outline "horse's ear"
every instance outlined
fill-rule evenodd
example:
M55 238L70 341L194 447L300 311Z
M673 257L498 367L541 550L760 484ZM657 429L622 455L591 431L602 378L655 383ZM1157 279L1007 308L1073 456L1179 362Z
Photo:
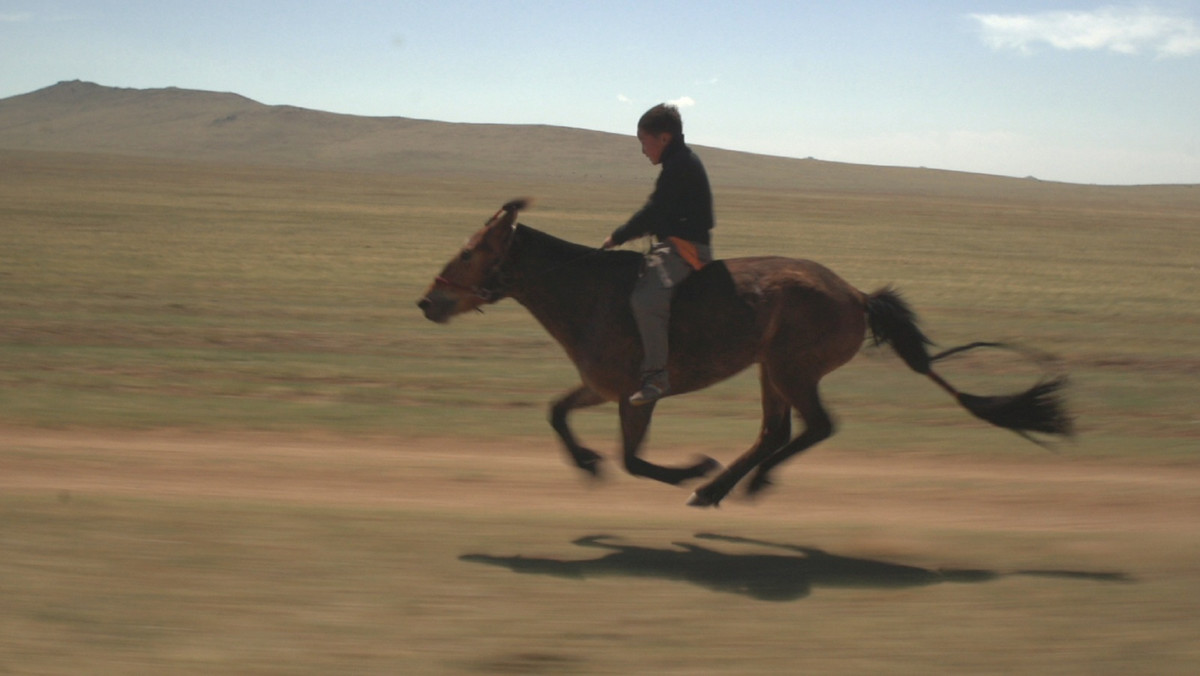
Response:
M529 207L531 203L530 198L519 198L510 201L503 206L495 214L489 222L490 227L495 228L502 225L509 229L515 228L519 212Z
M514 220L520 211L530 208L532 205L532 199L526 197L524 198L518 198L510 201L503 206L502 210L508 213Z

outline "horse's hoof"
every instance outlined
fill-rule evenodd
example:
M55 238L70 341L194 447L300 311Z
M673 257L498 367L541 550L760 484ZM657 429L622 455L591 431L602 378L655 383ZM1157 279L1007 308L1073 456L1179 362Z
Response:
M587 476L592 479L601 479L601 461L598 459L592 461L580 464L579 468L584 471Z
M601 455L588 449L583 449L573 457L576 467L582 470L593 479L597 479L601 478L601 469L603 458Z
M695 463L689 467L687 480L704 478L715 473L718 473L724 470L724 466L719 462L713 458L705 455L697 455Z
M724 471L724 466L718 461L713 458L706 456L702 456L702 461L700 465L703 469L703 477L713 473Z
M713 500L697 491L692 494L687 503L687 506L703 508L708 507L719 507L719 501Z

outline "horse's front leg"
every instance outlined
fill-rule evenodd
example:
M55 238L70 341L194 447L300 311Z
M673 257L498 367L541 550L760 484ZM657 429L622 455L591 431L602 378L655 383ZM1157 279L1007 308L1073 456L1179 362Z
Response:
M678 468L663 467L640 458L639 452L649 426L655 403L639 406L632 406L625 398L619 403L625 467L630 474L649 478L673 485L705 476L721 468L721 464L708 456L701 456L697 462L689 466Z
M550 424L562 441L574 464L592 476L599 476L599 467L602 457L596 452L581 445L567 423L568 414L574 410L599 405L606 400L586 385L581 385L566 393L552 402L549 416Z

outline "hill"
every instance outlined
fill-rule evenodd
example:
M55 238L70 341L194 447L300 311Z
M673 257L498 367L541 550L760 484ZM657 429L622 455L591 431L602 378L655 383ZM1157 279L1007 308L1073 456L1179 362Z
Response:
M486 174L644 180L643 166L630 159L630 139L612 134L546 126L459 124L395 117L366 117L329 113L288 106L268 106L235 94L169 88L144 90L110 88L87 82L63 82L31 93L0 100L0 148L113 154L197 161L375 172L463 175Z
M367 117L329 113L288 106L268 106L236 94L178 89L121 89L73 80L0 101L0 149L112 154L193 161L442 176L645 184L653 172L637 155L635 143L630 136L544 125L459 124L397 117ZM1034 201L1065 199L1139 201L1200 203L1196 186L1105 187L1076 185L930 169L870 166L750 154L697 145L717 186L772 189Z

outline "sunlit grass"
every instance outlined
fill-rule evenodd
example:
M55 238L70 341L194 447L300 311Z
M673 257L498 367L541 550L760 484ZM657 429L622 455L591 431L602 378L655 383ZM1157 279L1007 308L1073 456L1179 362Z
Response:
M440 327L424 321L413 304L444 261L505 198L532 193L541 201L522 221L568 239L596 243L645 196L638 186L559 182L467 184L446 179L202 165L34 154L4 173L0 189L0 250L0 423L54 426L328 429L342 432L547 436L543 410L550 398L578 381L560 348L512 300ZM1186 398L1196 373L1200 298L1193 252L1200 250L1195 200L1177 191L1157 201L1139 192L1123 207L1117 190L1090 201L1074 190L1055 203L1018 196L930 196L806 192L803 188L718 188L717 252L723 256L773 253L820 259L864 290L895 282L922 316L929 334L945 346L987 338L1014 341L1057 354L1073 377L1084 451L1122 453L1118 431L1145 439L1141 452L1180 454L1200 433ZM920 428L973 425L955 405L896 361L884 357L858 361L830 377L826 391L847 435L857 426L896 425L895 439L921 439ZM655 439L741 448L752 439L758 408L754 375L664 405L655 423ZM1006 377L1012 362L967 369L971 391L1020 388L1020 378ZM613 439L612 406L578 415L582 431Z

